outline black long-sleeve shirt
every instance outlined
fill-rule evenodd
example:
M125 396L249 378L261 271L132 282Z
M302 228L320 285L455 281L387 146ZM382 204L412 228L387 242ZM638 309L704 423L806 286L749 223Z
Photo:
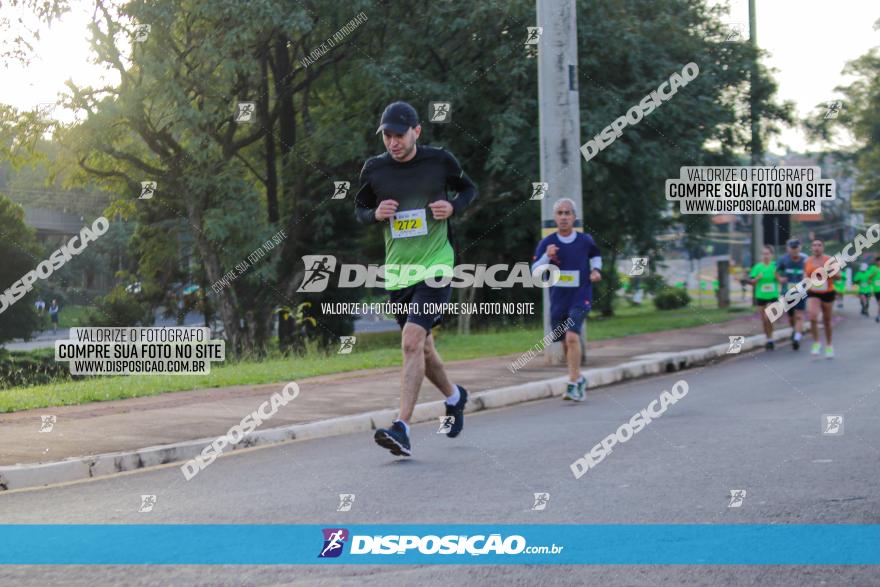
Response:
M355 199L357 219L364 224L378 223L375 217L375 209L382 200L393 199L399 203L395 217L385 222L386 265L418 265L426 267L437 265L453 265L454 257L451 244L451 230L448 220L435 220L427 204L447 199L453 206L453 217L460 215L477 195L477 187L464 172L455 157L445 149L418 145L415 158L403 163L395 161L386 153L367 160L360 174L360 187ZM450 189L458 195L452 198L448 197Z

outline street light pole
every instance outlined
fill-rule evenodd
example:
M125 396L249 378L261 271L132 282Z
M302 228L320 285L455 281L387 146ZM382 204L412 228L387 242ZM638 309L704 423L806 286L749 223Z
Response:
M752 166L762 165L763 155L760 136L759 109L755 88L758 76L757 49L758 51L757 38L755 0L749 0L749 22L750 42L755 54L751 65L750 80L750 107L751 137L750 150ZM753 220L752 231L752 264L757 263L760 258L763 247L763 214L755 214L751 216Z
M541 206L541 232L542 238L555 231L553 205L560 198L569 198L576 203L579 216L583 215L581 171L579 100L577 73L577 28L575 0L536 0L537 25L541 30L538 46L538 76L540 144L540 181L548 184ZM563 364L565 360L562 343L552 343L545 353L552 364ZM549 290L543 289L543 321L545 334L552 330L549 313ZM583 231L582 223L579 219L574 230Z

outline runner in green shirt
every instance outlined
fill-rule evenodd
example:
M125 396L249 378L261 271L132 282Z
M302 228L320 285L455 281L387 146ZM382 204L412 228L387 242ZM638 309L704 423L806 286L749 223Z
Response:
M385 242L385 277L391 303L403 307L395 316L402 331L403 366L399 415L389 428L379 428L374 435L375 442L396 456L411 456L409 426L423 381L426 377L446 396L446 437L455 438L462 430L468 390L451 382L435 346L430 330L442 321L440 306L451 300L451 285L439 286L429 284L429 278L452 274L454 262L451 219L460 217L477 193L476 186L464 172L456 158L444 149L416 144L422 129L416 110L404 101L387 105L376 134L381 132L386 152L367 160L361 172L360 187L355 198L357 219L362 223L382 229Z
M875 318L875 322L880 323L880 254L875 259L875 264L869 271L868 280L870 281L873 293L878 306L877 315Z
M861 314L865 316L869 315L868 311L869 297L872 290L872 285L869 279L869 267L867 263L862 263L853 278L853 283L858 285L858 293L861 306Z
M762 262L758 263L753 266L749 275L749 283L755 287L755 299L758 307L767 341L765 346L766 350L774 350L775 346L773 340L773 325L763 307L779 298L779 288L776 273L776 265L773 259L773 250L768 246L764 246L762 253Z
M847 280L846 269L845 269L840 272L840 278L832 283L836 292L837 306L839 308L843 308L843 302L846 289Z

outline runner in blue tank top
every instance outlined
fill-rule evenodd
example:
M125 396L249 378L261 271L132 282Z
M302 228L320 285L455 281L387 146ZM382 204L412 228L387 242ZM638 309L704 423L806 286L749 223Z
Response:
M556 334L554 342L563 341L569 374L569 381L564 400L584 401L586 381L580 371L581 351L580 333L583 322L591 307L592 299L592 283L601 281L601 254L592 237L588 234L576 232L574 228L577 213L574 202L567 198L561 198L554 205L554 216L558 231L543 239L536 248L532 269L551 263L559 267L560 273L559 281L550 288L551 332Z

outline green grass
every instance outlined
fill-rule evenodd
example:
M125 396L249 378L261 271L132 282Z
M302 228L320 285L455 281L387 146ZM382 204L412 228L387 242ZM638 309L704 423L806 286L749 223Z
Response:
M354 353L345 355L311 352L301 356L268 358L262 361L243 361L222 366L214 365L209 375L160 375L95 378L0 391L0 413L52 406L73 405L203 388L283 382L321 375L373 368L401 366L398 332L359 334ZM615 317L603 319L597 316L588 320L588 340L595 341L637 334L690 327L726 321L743 315L747 309L708 309L686 308L660 312L650 306L621 308ZM543 333L539 327L522 327L463 335L441 330L436 335L437 346L445 361L449 361L523 353L542 339Z
M62 328L66 328L84 326L86 322L87 315L92 311L92 308L88 306L69 305L62 308L59 317L59 326Z

